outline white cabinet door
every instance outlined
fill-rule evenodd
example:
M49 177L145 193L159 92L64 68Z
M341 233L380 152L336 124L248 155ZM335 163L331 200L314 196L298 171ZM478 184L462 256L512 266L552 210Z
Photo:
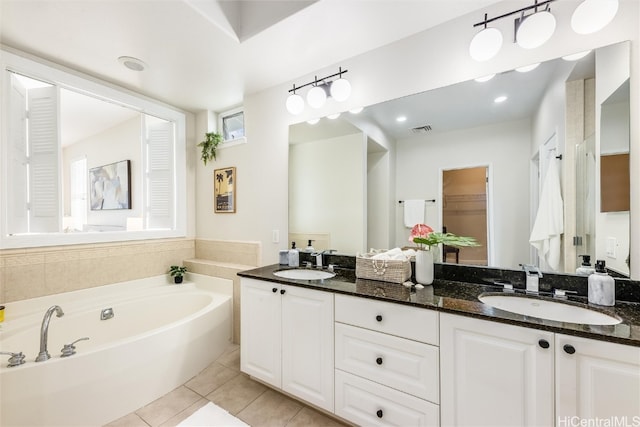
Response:
M315 405L332 412L334 407L334 365L333 361L334 331L333 294L297 287L283 285L281 298L282 302L282 389Z
M608 420L611 425L640 425L640 348L564 335L556 334L556 425L587 425L588 420ZM583 419L584 424L571 424Z
M281 389L281 296L280 291L282 286L274 283L269 283L248 278L241 278L241 370L244 372Z
M441 313L440 317L441 393L441 417L443 426L550 426L554 424L554 352L553 333L472 318Z

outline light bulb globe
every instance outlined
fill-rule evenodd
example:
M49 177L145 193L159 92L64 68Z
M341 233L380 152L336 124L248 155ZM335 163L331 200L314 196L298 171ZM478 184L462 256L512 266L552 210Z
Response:
M578 6L574 12L571 19L571 26L574 31L579 34L590 34L599 31L611 22L617 13L619 5L619 0L586 0Z
M304 109L304 99L300 95L296 94L292 94L287 98L286 103L286 107L290 114L296 115L301 114Z
M499 51L502 46L503 40L502 32L496 28L485 28L474 36L470 44L469 49L470 56L475 60L479 62L487 61L495 56Z
M552 36L556 27L556 19L549 11L542 11L533 14L527 17L521 22L516 35L516 41L519 46L526 49L534 49L546 43Z
M342 102L348 99L351 93L351 85L348 80L344 79L343 77L332 82L330 90L331 95L337 102Z

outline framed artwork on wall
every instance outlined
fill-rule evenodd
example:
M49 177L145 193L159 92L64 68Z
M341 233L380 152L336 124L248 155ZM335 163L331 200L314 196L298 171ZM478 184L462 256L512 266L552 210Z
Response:
M112 210L131 209L131 190L130 167L130 160L124 160L118 162L90 169L89 171L90 199L90 206L91 210Z
M235 189L236 179L236 167L227 167L229 168L215 169L214 172L214 213L236 213L236 193Z

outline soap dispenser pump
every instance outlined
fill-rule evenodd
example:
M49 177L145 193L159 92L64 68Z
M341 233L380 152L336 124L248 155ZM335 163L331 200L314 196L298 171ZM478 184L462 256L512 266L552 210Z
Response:
M594 267L590 265L590 255L579 255L582 259L583 260L581 266L579 266L576 270L576 274L584 276L588 276L594 273L595 271Z
M312 245L313 240L309 239L308 241L308 245L305 249L305 252L309 252L310 253L315 252L315 250Z
M296 248L296 246L295 242L292 242L292 246L288 254L288 265L291 267L298 267L299 265L299 252Z
M588 299L589 303L605 306L615 306L615 280L607 274L604 260L596 260L595 272L588 277Z

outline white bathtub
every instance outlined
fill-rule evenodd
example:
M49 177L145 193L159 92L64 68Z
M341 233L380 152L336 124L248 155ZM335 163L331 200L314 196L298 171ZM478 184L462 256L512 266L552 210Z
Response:
M168 284L166 277L162 276L5 304L5 322L0 324L0 351L23 352L26 356L26 363L17 367L7 368L7 355L0 358L0 425L5 427L22 425L35 426L97 426L106 424L147 404L177 387L198 373L219 356L230 342L232 323L232 281L194 274L188 274L183 285ZM59 305L64 311L64 316L57 318L54 314L49 325L48 350L52 358L44 362L34 362L40 347L40 328L45 311L52 305ZM60 357L62 346L83 337L91 338L76 344L77 354L65 358ZM112 308L115 316L108 320L101 320L100 315L103 308Z

